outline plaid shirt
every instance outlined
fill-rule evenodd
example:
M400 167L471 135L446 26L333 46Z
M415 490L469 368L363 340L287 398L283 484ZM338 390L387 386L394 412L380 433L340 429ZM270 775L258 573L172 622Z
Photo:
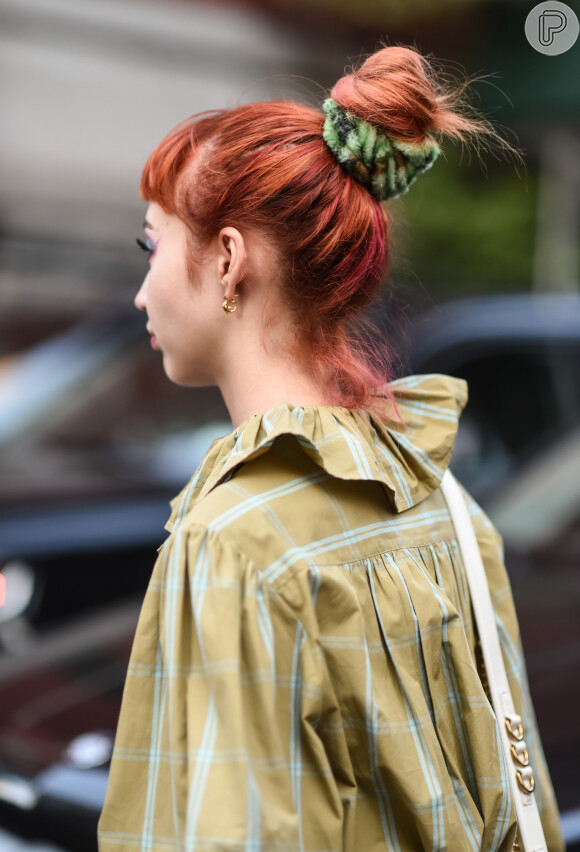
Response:
M453 449L458 416L466 401L465 383L442 376L426 376L392 383L402 421L388 421L340 408L280 404L262 416L254 416L211 447L190 483L176 500L142 610L128 672L107 797L99 832L100 850L275 852L381 852L511 850L515 832L514 815L496 722L477 673L469 596L452 525L438 486ZM528 696L512 597L504 568L500 539L478 505L469 501L490 585L504 656L516 707L523 717L550 852L563 849L556 806Z

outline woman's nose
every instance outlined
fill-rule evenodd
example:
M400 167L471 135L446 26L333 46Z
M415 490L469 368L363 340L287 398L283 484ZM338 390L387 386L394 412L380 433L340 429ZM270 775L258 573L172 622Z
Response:
M146 311L145 285L145 279L135 297L134 302L136 308L142 311Z

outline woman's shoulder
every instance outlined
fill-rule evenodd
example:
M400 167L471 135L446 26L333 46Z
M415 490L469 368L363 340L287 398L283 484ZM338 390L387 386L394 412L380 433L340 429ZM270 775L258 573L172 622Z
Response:
M188 536L220 537L232 547L255 558L258 562L272 559L272 548L286 548L289 542L289 531L297 517L316 515L322 511L321 495L316 486L330 476L306 454L295 436L285 435L278 437L265 452L248 459L231 469L228 475L191 503L181 515L173 509L177 519L171 526L172 536L179 532Z
M225 437L214 442L194 476L174 502L168 529L203 502L205 512L220 511L220 506L207 499L217 487L232 481L239 485L241 477L250 491L269 492L272 484L285 477L290 480L301 470L309 458L308 477L315 469L343 481L378 482L384 486L388 501L397 514L419 504L437 488L451 457L460 413L466 398L465 384L447 376L409 376L392 383L389 400L396 406L389 414L328 406L279 404L262 415L254 415ZM241 491L234 489L231 499L241 498ZM220 487L220 498L227 493Z
M174 502L168 529L194 540L203 534L209 542L215 535L273 577L272 565L280 566L280 573L306 567L348 563L355 553L365 557L419 544L435 536L446 536L447 513L437 510L437 489L452 452L458 416L464 401L464 387L445 377L413 377L392 385L402 415L396 423L344 408L280 405L263 415L252 417L229 435L214 444L193 479Z

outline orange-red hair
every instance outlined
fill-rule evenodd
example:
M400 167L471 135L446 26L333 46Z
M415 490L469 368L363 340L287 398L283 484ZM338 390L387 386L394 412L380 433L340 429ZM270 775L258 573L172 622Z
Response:
M389 378L386 348L364 342L353 326L371 301L386 273L390 252L388 218L384 207L342 169L322 139L324 116L316 109L286 101L272 101L196 115L177 127L159 144L146 163L141 182L142 197L181 217L203 247L226 226L255 229L267 238L282 265L282 287L299 335L299 356L316 369L335 405L372 409L378 387L383 389ZM410 48L388 47L371 56L358 70L340 80L331 93L335 100L358 117L377 124L386 133L408 141L424 141L425 135L439 132L460 139L486 132L496 136L484 120L467 117L456 109L460 97L440 88L426 59Z

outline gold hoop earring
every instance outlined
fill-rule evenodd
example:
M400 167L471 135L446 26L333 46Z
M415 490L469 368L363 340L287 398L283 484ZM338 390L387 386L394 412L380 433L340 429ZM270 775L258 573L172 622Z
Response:
M237 294L235 294L230 301L226 296L223 301L222 305L223 309L226 313L233 313L237 308ZM232 304L233 302L232 307L228 304L231 300Z

